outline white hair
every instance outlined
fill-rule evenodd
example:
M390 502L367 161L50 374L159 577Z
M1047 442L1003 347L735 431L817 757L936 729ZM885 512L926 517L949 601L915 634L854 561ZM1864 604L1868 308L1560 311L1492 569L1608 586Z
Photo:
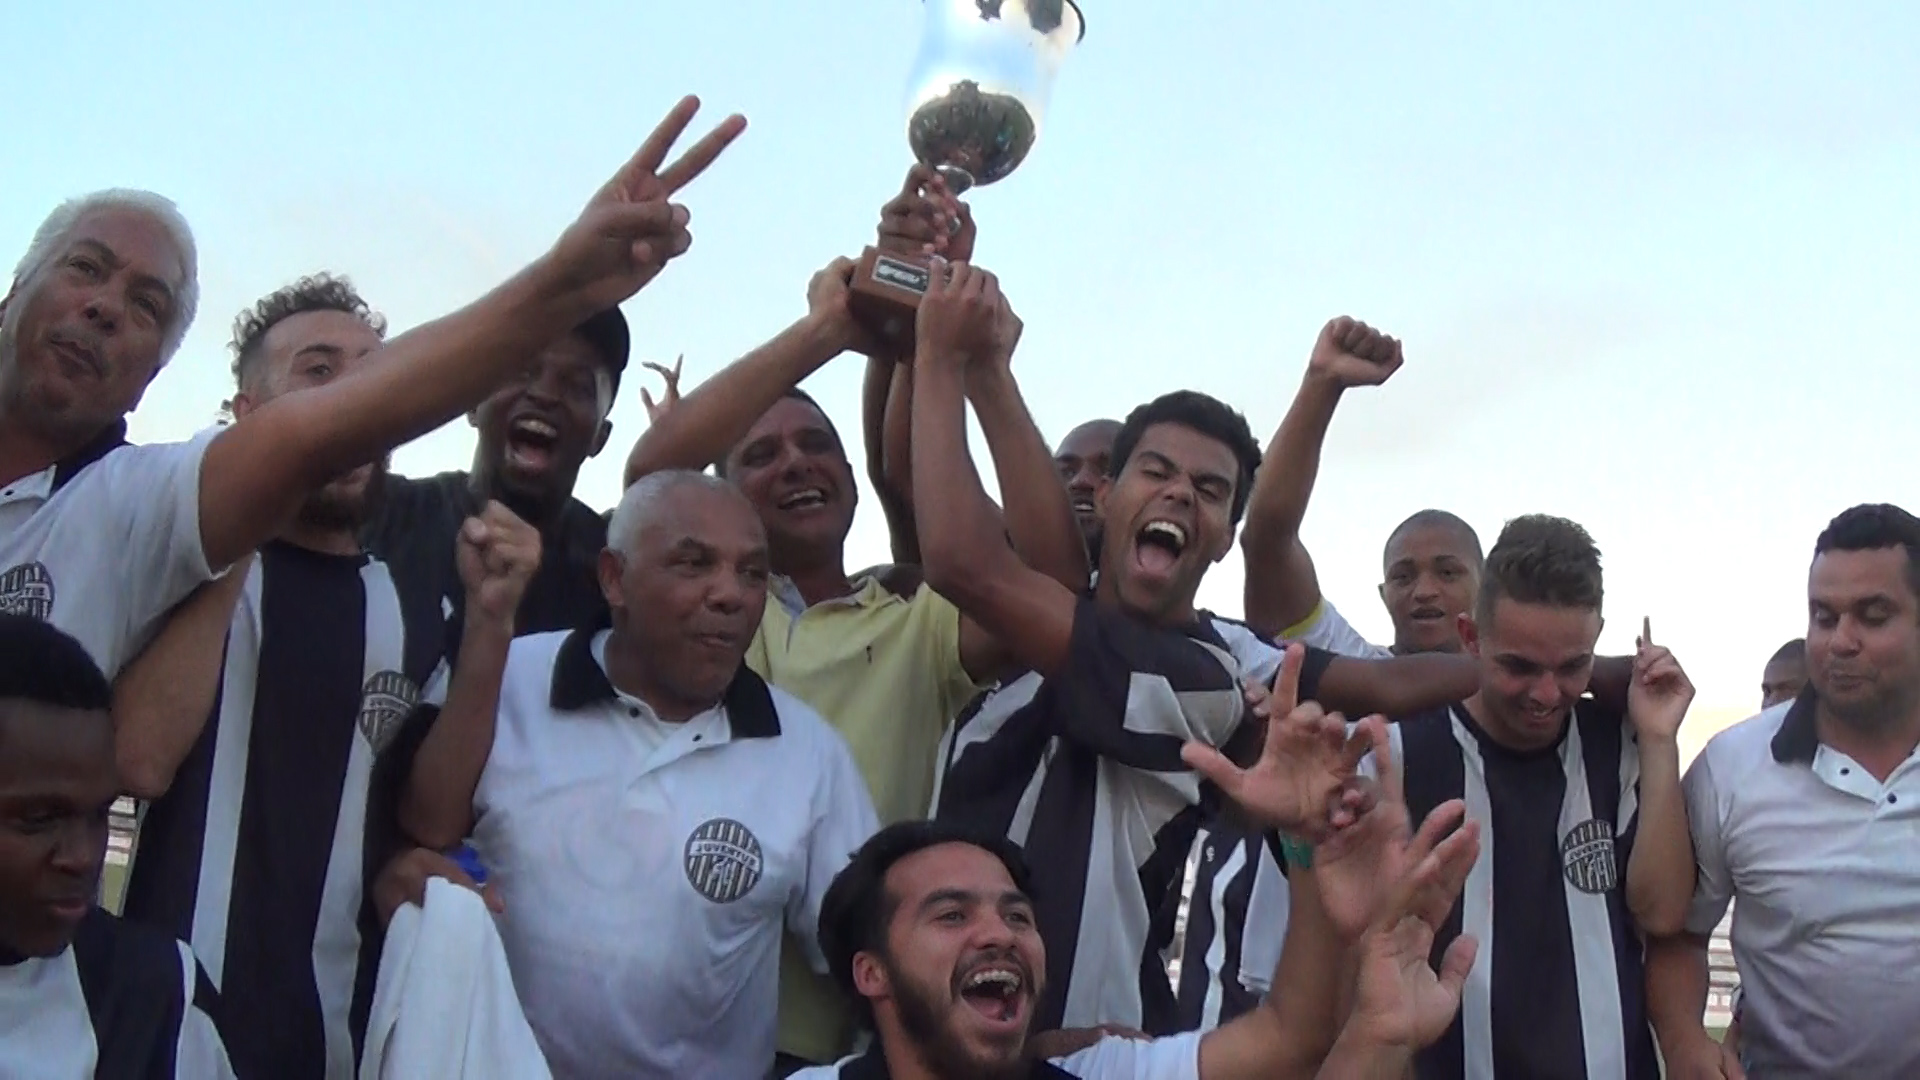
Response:
M164 335L158 365L164 367L180 346L196 315L199 298L197 271L197 247L190 227L175 202L152 192L134 189L107 189L67 200L55 208L40 225L15 271L14 280L16 287L44 269L53 259L80 219L91 212L106 209L130 210L149 216L165 230L182 262L183 276L175 296L170 320Z
M634 552L641 531L656 516L659 505L667 495L686 487L727 492L742 498L735 487L725 479L695 470L669 469L648 474L627 488L609 521L607 547L613 551L624 556Z

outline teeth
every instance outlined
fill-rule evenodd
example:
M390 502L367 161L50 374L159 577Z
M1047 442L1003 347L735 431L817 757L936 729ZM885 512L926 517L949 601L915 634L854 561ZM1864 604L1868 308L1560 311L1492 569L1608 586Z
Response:
M1072 507L1075 512L1084 513L1089 513L1093 512L1095 508L1094 503L1090 500L1077 500L1072 503Z
M971 990L991 986L997 986L1009 991L1019 990L1021 979L1017 972L1005 969L987 969L975 973L966 980L964 989Z
M805 489L789 496L779 502L778 506L782 509L790 509L805 505L812 505L823 504L826 500L825 493L818 489Z
M550 439L557 439L559 433L554 426L542 420L529 418L516 422L513 429L516 433L526 433Z
M1143 535L1158 535L1166 537L1172 540L1177 549L1184 548L1187 538L1185 530L1175 523L1163 521L1155 521L1147 524L1142 531Z

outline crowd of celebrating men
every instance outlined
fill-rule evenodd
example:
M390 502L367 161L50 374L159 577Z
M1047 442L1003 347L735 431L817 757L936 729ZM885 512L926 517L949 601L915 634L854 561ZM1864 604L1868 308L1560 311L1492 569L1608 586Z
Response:
M1763 711L1715 737L1683 776L1677 738L1694 689L1643 618L1633 656L1597 656L1604 597L1600 550L1581 524L1535 513L1509 520L1489 547L1456 515L1421 509L1385 539L1380 590L1395 640L1367 642L1323 595L1301 533L1328 428L1345 391L1385 383L1403 362L1398 340L1338 318L1315 341L1297 396L1265 450L1231 405L1179 389L1047 444L1012 373L1023 322L973 251L972 213L919 166L881 213L879 244L933 262L908 355L869 332L848 304L855 263L835 258L808 283L804 316L682 396L677 368L626 458L624 495L603 515L573 496L581 464L606 448L632 341L619 307L691 247L684 190L746 127L732 116L666 165L698 102L683 100L546 254L472 305L396 337L346 277L320 271L267 295L234 321L232 419L182 444L129 445L124 422L197 315L198 254L188 224L164 197L114 189L61 204L33 237L0 307L0 1075L68 1078L637 1077L972 1078L1680 1078L1920 1076L1920 932L1920 520L1890 504L1845 509L1813 543L1806 633L1765 664ZM865 356L864 476L804 380L847 353ZM471 469L415 480L388 472L391 450L464 414L477 432ZM1707 937L1731 906L1741 1005L1724 1039L1706 1030ZM141 810L123 905L100 906L109 806L129 796ZM845 544L862 493L885 511L893 561L850 569ZM1201 578L1238 547L1247 570L1241 619L1195 608ZM984 433L1001 501L991 500L968 447L969 414Z

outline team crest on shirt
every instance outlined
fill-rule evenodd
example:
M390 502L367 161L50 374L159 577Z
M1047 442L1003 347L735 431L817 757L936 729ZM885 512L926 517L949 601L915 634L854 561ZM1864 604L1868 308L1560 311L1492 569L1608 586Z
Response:
M1561 855L1567 880L1577 889L1590 894L1605 894L1618 886L1619 876L1613 826L1609 821L1590 819L1575 826L1565 836L1561 845Z
M371 677L365 685L358 720L359 728L376 755L384 751L397 734L401 725L419 702L419 689L406 675L394 671L381 671Z
M690 884L702 895L714 903L724 904L735 902L748 894L760 880L764 866L762 850L756 837L745 825L731 819L717 818L707 821L696 828L688 838L684 855L684 868Z
M44 564L36 561L13 566L0 574L0 613L28 616L44 622L51 619L54 603L55 590L51 575Z

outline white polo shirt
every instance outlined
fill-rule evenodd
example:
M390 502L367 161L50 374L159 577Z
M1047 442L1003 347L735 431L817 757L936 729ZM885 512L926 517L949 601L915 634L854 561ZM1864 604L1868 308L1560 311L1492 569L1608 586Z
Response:
M199 472L205 449L220 429L209 429L188 442L138 446L124 443L124 424L117 424L89 446L52 467L0 488L0 611L39 617L77 639L111 678L142 648L164 615L194 589L214 576L206 562L199 525Z
M774 1058L781 932L790 929L816 971L826 971L816 940L820 904L830 882L879 826L864 784L844 740L812 709L742 667L720 705L679 725L661 725L645 703L614 690L599 657L607 632L582 630L518 638L509 653L491 754L476 791L474 843L506 908L499 925L519 997L556 1076L644 1078L763 1077Z
M1920 755L1909 757L1882 784L1850 757L1818 743L1814 722L1815 698L1811 688L1793 703L1776 706L1715 736L1689 769L1684 784L1699 873L1688 930L1709 936L1734 900L1731 945L1743 981L1742 1048L1751 1075L1773 1077L1920 1077L1920 992L1914 985L1920 966Z
M1202 1033L1192 1032L1148 1041L1109 1036L1078 1052L1046 1062L1033 1062L1025 1075L1030 1080L1200 1080L1199 1062ZM889 1080L891 1075L881 1049L876 1045L865 1054L845 1059L833 1065L807 1068L794 1073L788 1080Z

